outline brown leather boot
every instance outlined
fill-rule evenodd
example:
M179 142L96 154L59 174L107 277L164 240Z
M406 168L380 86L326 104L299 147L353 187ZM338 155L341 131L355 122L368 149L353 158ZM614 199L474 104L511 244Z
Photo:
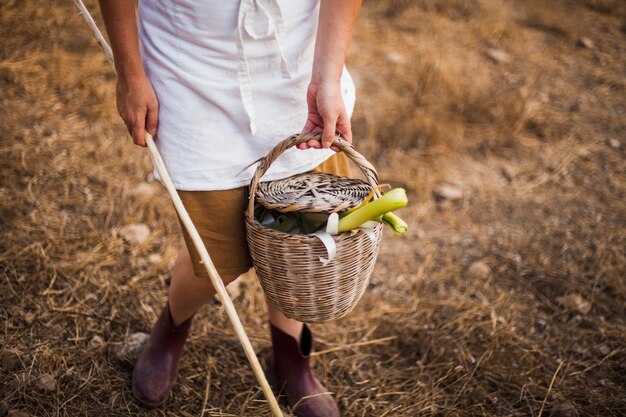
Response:
M295 415L299 417L339 417L340 415L337 405L332 396L319 382L312 374L309 363L313 340L310 330L305 323L302 333L300 344L291 336L271 324L271 334L273 345L272 351L266 358L266 365L268 373L268 379L273 386L285 393Z
M176 379L179 362L185 342L187 338L193 317L189 319L178 327L174 327L169 308L169 303L167 303L153 328L149 339L142 351L134 368L132 379L133 392L137 400L147 407L154 407L160 405L166 400Z

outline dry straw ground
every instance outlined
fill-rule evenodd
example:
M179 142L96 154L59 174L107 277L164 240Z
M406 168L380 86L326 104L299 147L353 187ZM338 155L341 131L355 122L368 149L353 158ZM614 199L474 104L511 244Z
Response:
M370 289L351 317L314 328L317 338L316 372L337 397L345 416L622 416L626 414L626 204L626 4L620 0L389 0L365 3L349 61L360 92L354 120L356 145L377 164L385 181L408 188L412 202L402 214L412 225L407 238L386 237ZM181 240L173 209L163 189L152 179L147 153L132 146L114 111L114 76L70 1L3 0L0 4L0 182L0 286L1 414L44 416L269 416L265 402L225 316L218 303L201 310L182 364L180 382L164 408L147 412L136 404L129 389L130 363L118 360L114 352L128 334L148 330L165 299L168 271ZM247 277L235 302L256 349L263 354L270 344L261 294L255 279ZM150 227L149 239L138 245L127 244L117 231L134 222Z

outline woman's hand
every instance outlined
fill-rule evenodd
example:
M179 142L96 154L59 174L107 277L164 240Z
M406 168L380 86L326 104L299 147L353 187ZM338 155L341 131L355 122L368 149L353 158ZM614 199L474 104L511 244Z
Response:
M342 98L340 81L344 66L346 53L357 14L361 4L361 0L321 0L318 26L313 63L311 83L308 88L307 94L308 114L303 133L314 132L322 132L322 141L312 140L298 145L298 149L319 148L330 148L339 151L331 145L337 132L345 139L351 143L352 139L351 124Z
M158 102L156 94L149 80L146 75L142 74L129 76L122 75L118 76L116 97L117 109L136 145L145 147L145 131L148 131L151 135L155 135L158 123Z
M116 97L117 109L136 145L146 147L144 135L146 130L153 135L156 134L158 119L158 101L154 90L144 71L140 54L135 3L127 0L99 0L100 7L114 57L116 73L118 77Z
M341 92L341 87L339 81L327 82L319 82L312 81L308 88L307 93L308 117L302 132L305 133L314 132L312 133L322 132L322 141L312 140L299 144L297 148L301 149L316 148L330 148L338 152L337 147L331 146L337 132L348 142L352 142L351 122L346 110Z

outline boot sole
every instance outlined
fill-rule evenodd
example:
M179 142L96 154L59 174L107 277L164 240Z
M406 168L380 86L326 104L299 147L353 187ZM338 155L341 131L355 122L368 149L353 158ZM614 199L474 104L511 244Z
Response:
M142 405L148 408L154 408L158 407L162 405L166 402L167 398L167 397L159 402L152 402L146 399L141 395L135 387L133 387L133 393L136 400Z

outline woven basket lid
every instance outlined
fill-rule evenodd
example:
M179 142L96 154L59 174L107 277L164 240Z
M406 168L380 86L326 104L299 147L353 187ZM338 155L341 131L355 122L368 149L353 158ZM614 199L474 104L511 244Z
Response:
M305 212L326 213L341 212L357 206L370 194L372 187L362 180L338 176L326 173L310 172L289 177L284 179L260 183L256 193L256 201L266 208L284 212Z

